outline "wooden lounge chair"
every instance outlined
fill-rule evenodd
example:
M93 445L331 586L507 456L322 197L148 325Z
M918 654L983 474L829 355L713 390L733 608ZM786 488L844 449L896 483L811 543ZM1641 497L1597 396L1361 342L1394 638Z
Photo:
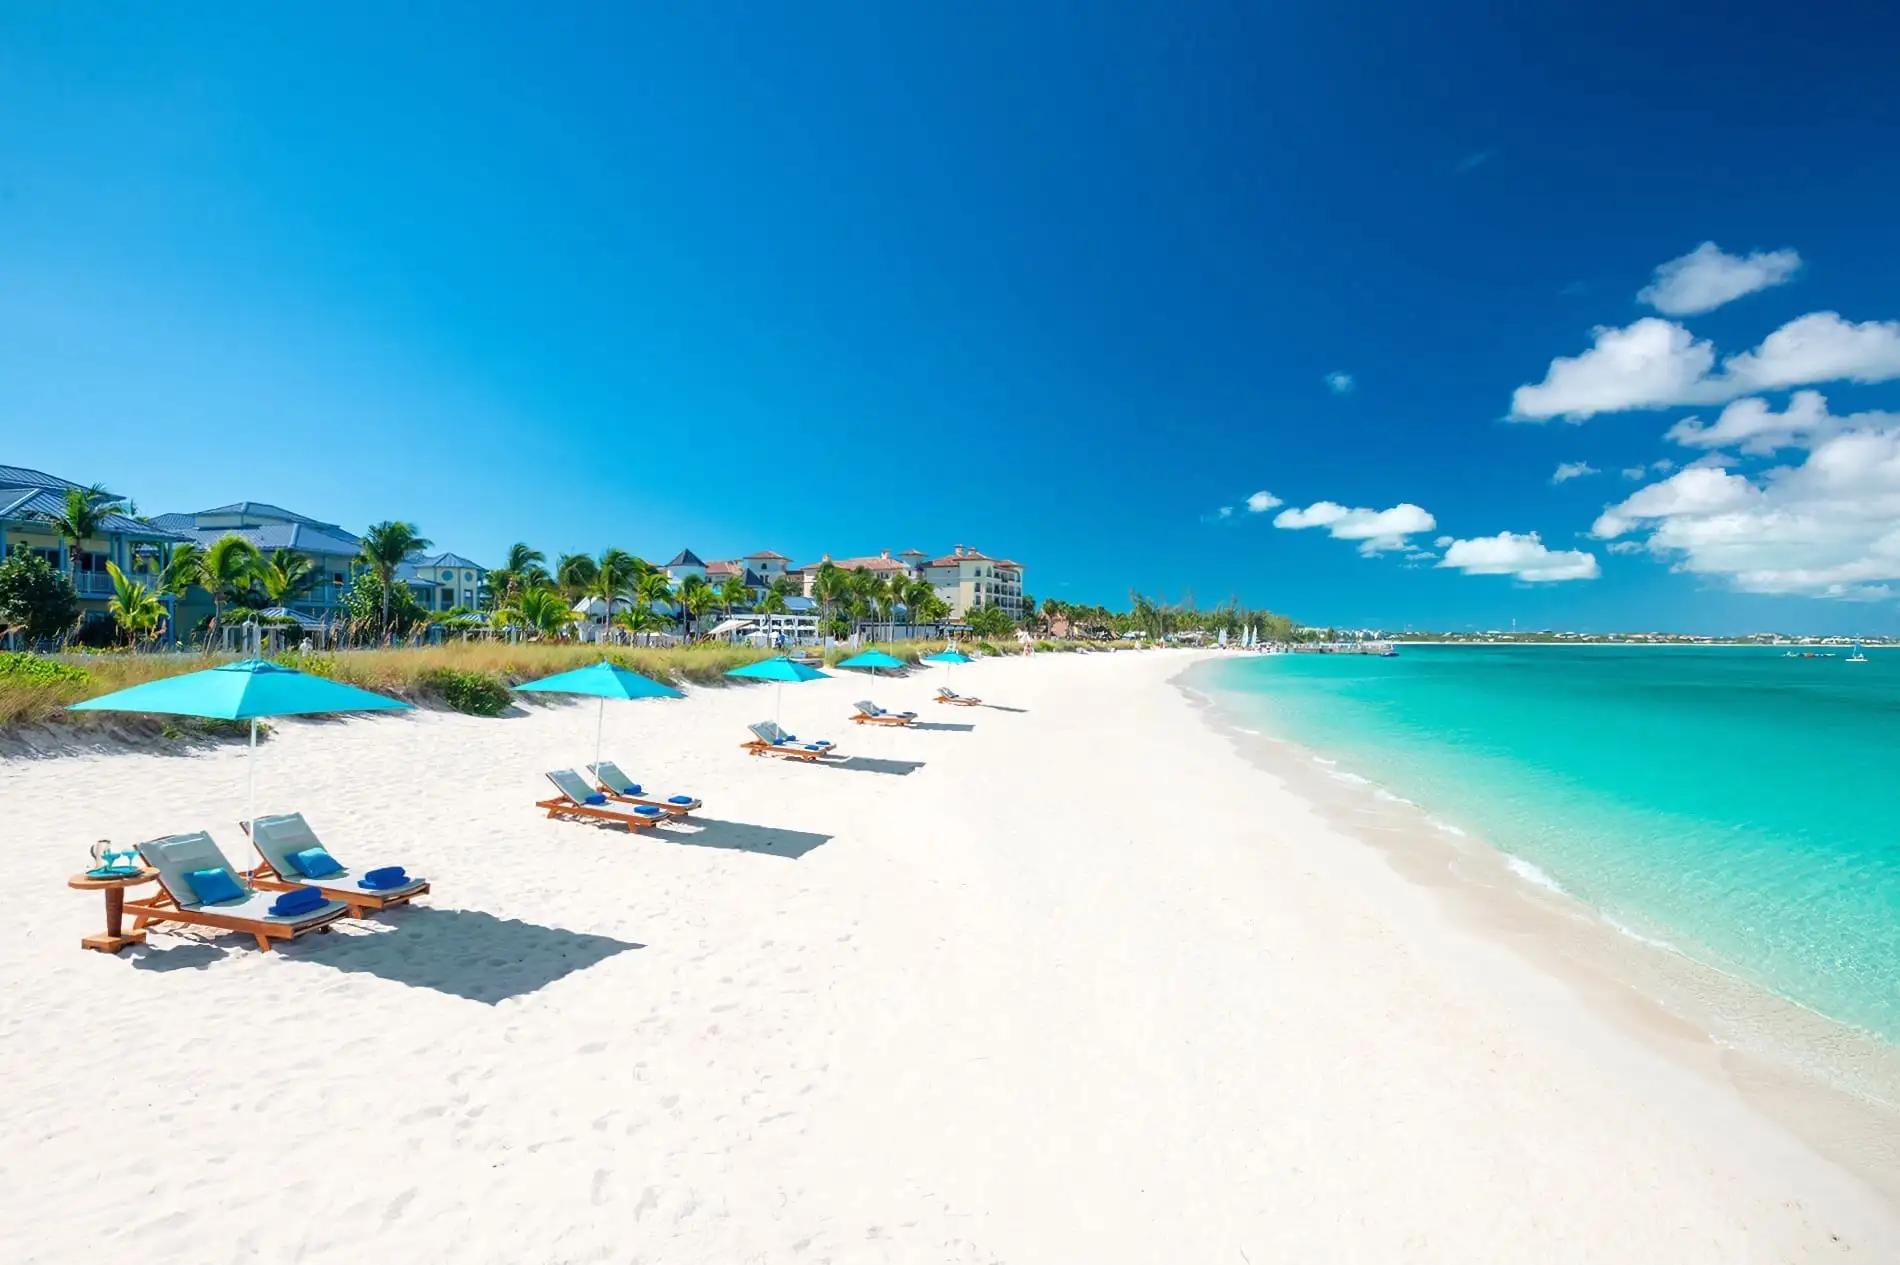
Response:
M588 766L599 789L610 801L654 807L673 817L684 818L703 807L703 802L695 797L679 795L664 798L647 794L641 785L633 782L611 761Z
M786 733L773 722L761 722L748 727L756 737L741 746L755 756L776 755L811 762L827 758L835 752L835 746L827 742L802 743L795 736Z
M374 888L363 886L369 870L347 867L321 877L302 877L295 857L306 849L324 847L300 813L259 817L253 822L243 824L263 862L248 875L253 886L265 890L287 891L299 886L314 886L328 899L345 902L351 917L362 918L369 913L405 903L431 890L428 881L416 877L388 887Z
M157 871L163 895L146 900L126 901L124 912L133 917L135 930L156 922L177 922L252 935L260 949L268 951L276 939L290 939L305 932L326 926L349 913L346 903L329 899L315 909L292 915L274 915L269 910L282 893L258 890L239 869L231 865L208 834L199 832L138 843L141 858ZM242 895L214 903L201 903L188 877L192 872L221 868L228 874Z
M957 694L946 687L940 687L935 698L936 702L961 706L982 706L982 699Z
M862 724L867 723L898 726L909 726L919 718L916 712L895 713L887 711L868 701L861 701L854 704L856 711L850 718L853 723Z
M606 794L592 790L574 770L557 770L546 774L559 793L553 798L537 801L536 806L545 809L548 817L601 822L620 825L630 832L651 828L669 817L663 810L644 806L610 807Z

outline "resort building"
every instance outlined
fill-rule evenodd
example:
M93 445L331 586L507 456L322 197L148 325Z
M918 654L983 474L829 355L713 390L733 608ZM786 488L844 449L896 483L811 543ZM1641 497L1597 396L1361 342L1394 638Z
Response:
M958 543L951 554L928 561L922 568L922 575L950 607L955 617L961 618L980 605L999 608L1015 620L1024 617L1023 568L1012 560L995 558Z
M267 503L243 502L192 513L175 513L154 517L152 525L207 547L226 536L240 536L267 557L276 550L289 550L308 556L316 567L316 584L285 608L295 614L315 618L324 617L338 605L361 566L357 559L361 544L360 538L337 525L308 517ZM210 613L207 601L203 613Z
M709 578L709 566L689 549L682 549L675 557L662 568L675 588L688 576L696 576L703 580ZM719 582L723 582L727 576L722 575ZM729 567L732 564L714 564Z
M460 607L473 611L478 607L488 571L479 564L454 553L445 552L437 555L414 555L396 569L397 579L407 584L421 606L427 611L440 612Z
M106 605L115 591L105 564L110 560L128 575L155 570L159 547L181 539L158 523L141 521L115 511L106 515L100 536L81 542L76 568L69 551L69 543L57 537L47 520L63 511L66 492L85 486L39 471L0 465L0 558L22 546L40 555L70 580L80 599L85 619L107 618Z

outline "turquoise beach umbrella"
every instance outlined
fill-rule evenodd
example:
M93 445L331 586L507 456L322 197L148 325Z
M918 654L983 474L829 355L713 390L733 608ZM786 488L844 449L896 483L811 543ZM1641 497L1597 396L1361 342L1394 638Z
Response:
M769 681L776 683L774 724L778 724L783 683L798 683L827 678L830 674L795 661L785 656L779 656L727 671L726 676Z
M878 670L888 668L900 668L905 666L903 661L879 650L872 649L853 657L840 661L837 666L841 668L852 668Z
M974 661L969 657L953 650L948 650L923 657L923 661L951 664L966 664Z
M255 755L258 717L411 709L409 703L316 676L261 659L251 659L147 683L71 705L70 710L179 715L213 719L250 721L248 772L249 811L254 811Z
M595 697L600 700L597 717L596 750L595 766L600 763L604 723L605 702L609 699L628 700L661 697L682 698L679 691L612 663L603 662L513 686L515 692L554 693Z

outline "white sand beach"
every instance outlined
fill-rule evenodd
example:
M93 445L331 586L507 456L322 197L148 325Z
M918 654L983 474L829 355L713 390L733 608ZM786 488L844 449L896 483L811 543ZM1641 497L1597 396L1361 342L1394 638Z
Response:
M636 836L541 817L542 771L592 759L593 705L542 707L497 720L434 713L284 724L258 751L258 811L300 811L346 863L398 862L435 883L422 902L264 953L239 936L164 931L117 958L78 950L102 920L99 896L66 889L90 845L204 828L243 861L244 750L0 760L10 907L0 926L0 1257L17 1262L1061 1262L1867 1262L1900 1260L1900 1221L1888 1196L1757 1112L1727 1084L1612 1020L1507 942L1450 916L1434 893L1328 822L1221 733L1171 680L1195 655L1157 652L978 662L946 679L1000 707L953 709L925 701L946 674L828 680L783 690L785 726L857 758L836 768L744 756L745 723L772 714L771 686L691 691L687 700L607 705L607 754L652 789L703 796L703 823ZM927 726L898 732L844 723L852 699L923 712Z

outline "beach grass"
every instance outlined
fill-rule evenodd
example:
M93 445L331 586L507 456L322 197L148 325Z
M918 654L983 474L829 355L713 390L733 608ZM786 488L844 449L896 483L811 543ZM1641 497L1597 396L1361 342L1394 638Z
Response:
M516 643L473 641L418 648L356 649L307 654L288 652L276 657L283 664L420 705L482 715L497 715L518 698L509 693L510 686L600 661L601 647L576 643ZM105 724L109 713L68 713L70 704L155 680L231 661L231 656L169 653L85 653L54 657L0 652L0 731L43 725ZM676 684L724 685L727 671L772 656L777 651L717 643L699 645L607 647L606 658L643 675ZM909 663L945 648L942 639L878 642L878 648ZM833 646L821 654L828 666L859 652L847 646ZM990 653L1017 654L1022 647L1009 642L980 648ZM1071 650L1069 642L1041 642L1040 651ZM125 716L108 722L125 729Z

